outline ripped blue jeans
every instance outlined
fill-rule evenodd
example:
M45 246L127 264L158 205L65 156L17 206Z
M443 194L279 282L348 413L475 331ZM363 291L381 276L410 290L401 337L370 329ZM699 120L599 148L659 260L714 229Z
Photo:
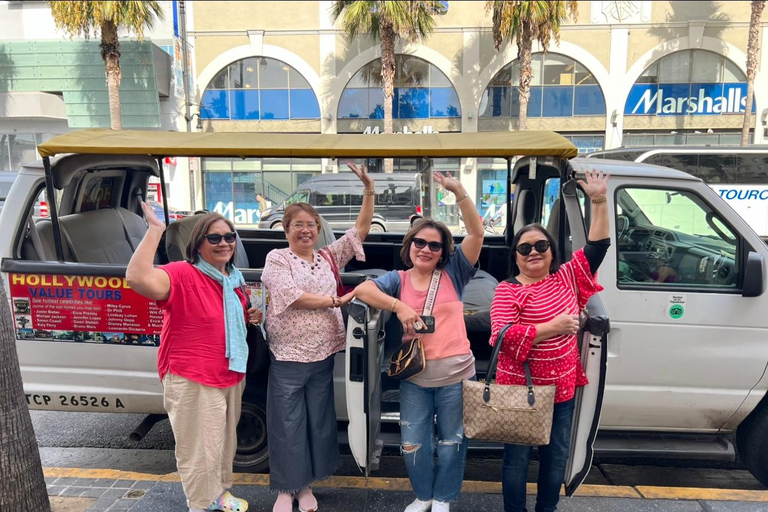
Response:
M447 502L457 501L462 486L467 448L467 441L464 436L462 422L462 387L460 382L449 386L432 388L422 387L403 380L400 384L400 413L401 447L410 481L418 499L425 501L432 499ZM437 439L435 435L435 415L437 419Z

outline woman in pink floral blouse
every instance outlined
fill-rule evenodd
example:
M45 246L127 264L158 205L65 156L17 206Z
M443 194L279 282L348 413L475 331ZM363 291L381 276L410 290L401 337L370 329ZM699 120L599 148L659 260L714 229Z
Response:
M345 333L340 307L352 300L352 292L338 298L336 281L330 264L314 247L320 228L320 217L308 203L295 203L286 208L282 221L290 247L271 251L267 256L262 278L270 297L265 323L272 355L267 396L267 423L270 463L270 487L279 493L272 512L292 512L294 499L298 499L300 512L314 512L317 508L317 502L309 486L313 482L329 477L338 465L337 423L334 405L333 375L334 355L345 348ZM374 185L364 166L349 164L364 186L362 206L355 225L326 249L340 269L353 258L364 261L362 242L369 232L374 209Z

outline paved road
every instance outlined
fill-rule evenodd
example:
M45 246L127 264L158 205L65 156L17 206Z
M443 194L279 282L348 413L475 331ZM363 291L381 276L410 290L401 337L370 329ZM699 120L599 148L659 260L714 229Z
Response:
M43 466L50 467L104 468L160 474L175 472L175 461L173 455L174 441L168 420L160 421L141 442L133 443L127 437L143 418L143 415L123 414L69 413L43 411L31 411L32 418L43 460ZM586 483L630 486L643 485L755 490L765 489L754 477L736 464L713 461L694 461L659 459L597 459L592 469ZM498 481L501 473L500 452L470 452L466 469L466 480ZM376 477L406 477L402 460L395 450L386 450ZM359 476L360 472L346 447L342 447L342 463L337 475ZM532 464L530 481L534 481L536 466Z

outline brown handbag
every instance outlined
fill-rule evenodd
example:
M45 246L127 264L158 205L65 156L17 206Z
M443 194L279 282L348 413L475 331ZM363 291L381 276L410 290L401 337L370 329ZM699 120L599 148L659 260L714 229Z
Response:
M500 385L491 383L496 373L499 354L505 333L514 324L508 324L499 333L488 369L485 382L462 380L463 398L463 425L466 438L515 444L537 446L549 444L552 425L556 385L534 386L528 362L525 362L526 385Z
M426 366L426 362L421 335L409 340L405 340L402 344L392 355L390 359L390 364L387 373L389 377L402 380L406 380L415 376L422 372ZM434 304L442 272L441 270L435 269L432 278L422 314L426 316L430 315Z

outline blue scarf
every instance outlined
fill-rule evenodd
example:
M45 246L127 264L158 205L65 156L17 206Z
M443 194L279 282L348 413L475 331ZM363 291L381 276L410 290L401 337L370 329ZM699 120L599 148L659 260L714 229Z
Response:
M198 262L194 264L196 268L222 285L223 291L223 307L225 328L226 350L226 356L229 360L229 370L245 374L248 356L248 348L246 340L247 333L242 303L234 290L246 283L240 271L232 265L228 264L229 277L223 274L203 259L199 257Z

